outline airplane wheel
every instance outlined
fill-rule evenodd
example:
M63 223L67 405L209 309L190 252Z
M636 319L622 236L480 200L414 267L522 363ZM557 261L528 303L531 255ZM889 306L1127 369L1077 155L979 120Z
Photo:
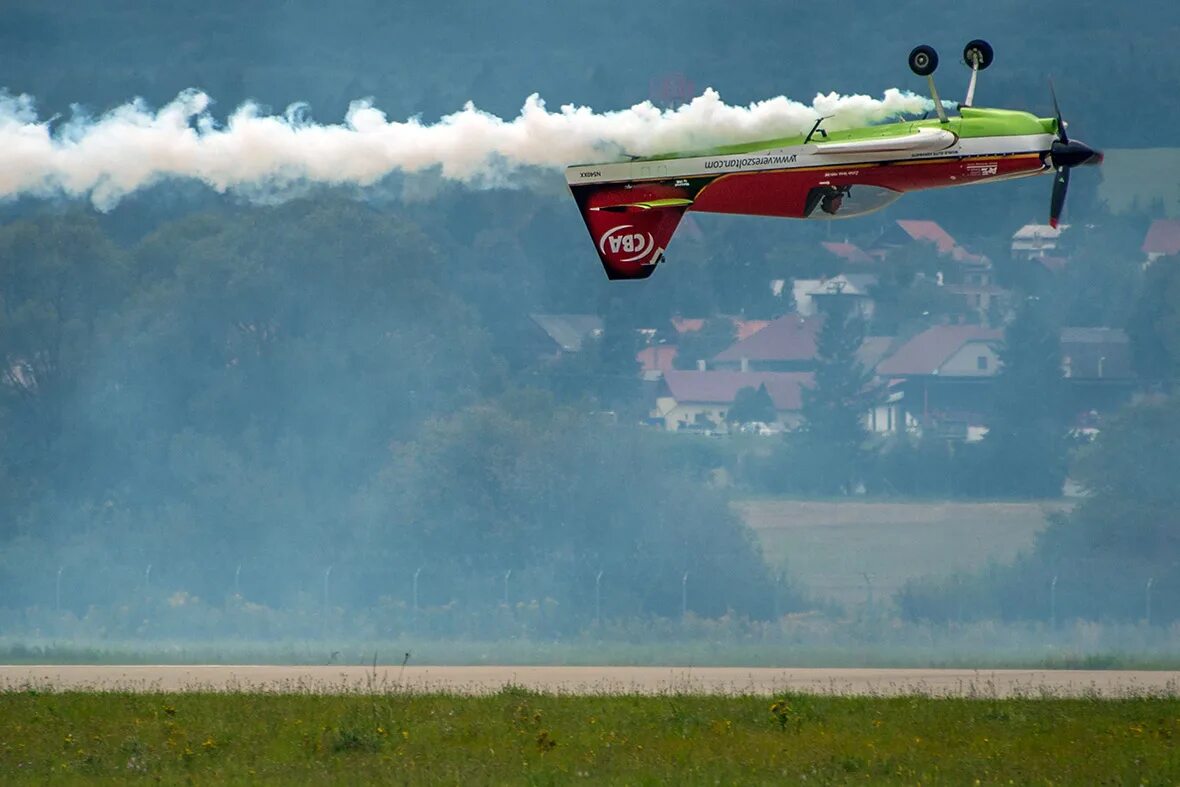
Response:
M911 69L917 76L928 76L934 73L938 65L938 56L936 51L933 47L926 45L921 45L914 48L909 55L908 62Z
M993 48L987 41L980 39L969 41L963 52L964 62L971 67L974 57L978 62L978 70L982 71L992 63L994 56Z

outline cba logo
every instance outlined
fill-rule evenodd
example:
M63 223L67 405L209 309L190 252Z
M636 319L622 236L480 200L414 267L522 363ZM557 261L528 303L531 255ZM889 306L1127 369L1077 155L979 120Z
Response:
M653 249L654 242L650 233L628 232L635 229L633 225L619 225L608 230L603 234L599 242L600 251L605 256L614 256L620 253L630 255L614 261L623 263L639 261L650 255Z

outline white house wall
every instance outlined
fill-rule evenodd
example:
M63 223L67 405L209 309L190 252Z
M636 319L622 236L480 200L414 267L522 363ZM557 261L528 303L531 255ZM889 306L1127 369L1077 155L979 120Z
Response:
M938 372L939 376L954 377L988 377L993 376L997 373L1000 364L998 352L992 344L983 342L968 342L939 367ZM978 358L986 358L985 368L980 370Z

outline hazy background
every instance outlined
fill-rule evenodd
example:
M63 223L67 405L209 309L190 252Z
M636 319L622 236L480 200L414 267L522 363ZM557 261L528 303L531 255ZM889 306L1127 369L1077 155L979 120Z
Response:
M967 39L988 38L998 52L977 93L977 103L1052 114L1046 77L1052 74L1072 135L1112 152L1104 170L1074 173L1059 271L1010 255L1010 236L1023 225L1047 220L1050 178L909 196L881 213L836 225L695 215L699 231L672 241L668 265L640 286L608 286L560 173L538 173L531 187L479 191L425 175L389 178L370 190L303 188L280 204L257 204L188 182L159 184L100 214L86 203L28 198L0 204L0 635L7 642L460 638L486 640L590 637L637 644L679 637L726 643L817 642L836 651L890 642L931 649L952 628L964 658L992 647L1058 645L1082 652L1169 653L1180 595L1176 470L1180 420L1171 389L1180 371L1180 259L1164 257L1145 271L1142 244L1151 221L1175 209L1180 173L1170 153L1111 196L1101 184L1119 175L1119 150L1171 147L1180 119L1180 11L1164 0L1121 7L1085 1L1054 9L1006 0L953 8L906 0L845 6L772 2L645 4L430 3L30 2L0 4L0 87L34 96L41 114L101 113L138 96L157 107L188 87L208 91L222 117L247 99L278 111L299 100L317 121L338 122L352 100L368 97L392 118L436 119L468 102L511 118L530 93L605 110L686 99L663 86L680 77L737 105L781 94L808 102L817 93L925 89L904 65L913 44L938 46L942 96L961 98L968 72L956 62ZM819 426L794 437L672 435L644 425L656 388L641 381L635 355L648 342L676 342L671 317L773 319L793 309L768 282L842 273L818 242L847 239L868 246L899 218L937 220L962 246L990 258L1009 305L987 317L1007 338L987 439L971 446L931 436L824 438ZM1095 440L1079 437L1060 387L1059 336L1065 326L1126 330L1134 362L1133 394L1105 415ZM854 325L852 334L910 336L957 315L930 283L942 262L920 247L891 263L876 325ZM801 499L853 504L868 499L910 504L837 539L777 536L750 512L749 500L782 504L778 516L799 519ZM539 313L597 314L603 330L558 359L530 316ZM946 501L1023 501L962 517ZM821 362L844 368L837 334ZM945 513L930 530L906 526L929 518L929 505Z

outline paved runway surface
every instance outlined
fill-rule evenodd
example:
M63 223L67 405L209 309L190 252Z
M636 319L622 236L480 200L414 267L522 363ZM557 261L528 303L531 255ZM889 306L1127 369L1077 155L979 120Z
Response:
M632 692L650 694L684 692L767 695L787 691L849 695L1014 696L1092 696L1111 697L1153 695L1180 696L1180 671L1155 671L899 669L845 669L513 666L372 667L354 666L210 666L206 665L64 666L0 666L0 690L32 688L55 690L83 689L149 691L254 691L332 693L376 691L439 691L468 694L490 693L509 685L547 692L591 694Z

